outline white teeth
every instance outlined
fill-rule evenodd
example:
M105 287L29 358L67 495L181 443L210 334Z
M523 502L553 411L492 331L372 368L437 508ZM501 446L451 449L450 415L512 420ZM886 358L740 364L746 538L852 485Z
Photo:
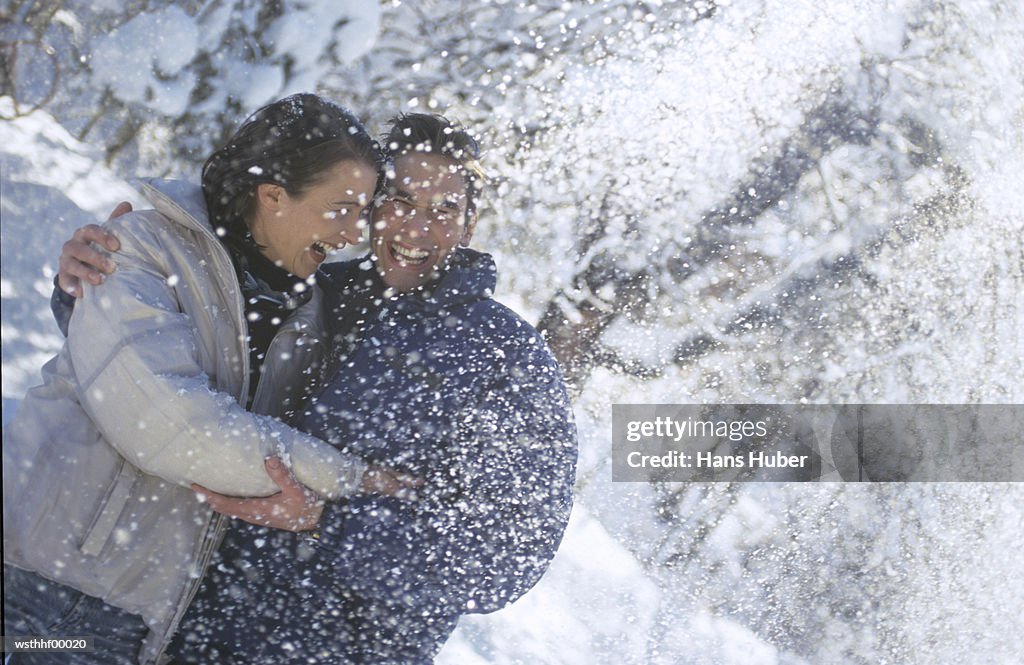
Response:
M321 252L326 255L339 250L344 246L340 245L335 245L323 242L324 241L317 241L313 243L313 246Z
M423 250L406 248L393 244L392 245L392 250L397 256L414 261L421 261L429 256L429 252Z

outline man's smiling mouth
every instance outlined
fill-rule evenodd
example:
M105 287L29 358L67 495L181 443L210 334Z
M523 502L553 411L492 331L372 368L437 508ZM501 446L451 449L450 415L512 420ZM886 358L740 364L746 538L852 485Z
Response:
M393 259L408 265L419 266L426 262L429 257L430 253L425 250L401 246L396 243L389 243L389 249Z

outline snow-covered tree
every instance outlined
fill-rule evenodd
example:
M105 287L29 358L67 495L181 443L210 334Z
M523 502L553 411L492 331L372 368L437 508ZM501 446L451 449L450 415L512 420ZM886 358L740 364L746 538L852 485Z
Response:
M217 0L201 1L145 0L138 2L24 2L10 1L2 38L10 55L39 59L38 49L54 54L47 66L18 69L18 91L35 98L53 77L59 77L60 84L46 106L82 139L104 144L109 158L120 157L124 166L171 169L175 158L194 164L224 140L248 112L287 93L314 89L331 68L349 63L368 51L375 41L380 18L380 6L373 0L340 3L323 0Z

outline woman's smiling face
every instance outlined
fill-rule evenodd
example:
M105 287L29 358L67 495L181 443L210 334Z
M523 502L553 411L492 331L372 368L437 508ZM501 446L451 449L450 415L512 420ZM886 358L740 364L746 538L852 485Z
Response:
M252 238L260 245L265 256L295 276L305 279L312 275L326 258L328 252L361 241L376 184L377 172L372 165L353 160L345 160L335 164L316 183L294 196L278 185L264 184L257 187L258 210L255 222L251 227Z
M427 153L407 153L394 160L394 176L389 184L387 196L374 207L371 242L381 275L388 286L400 291L408 291L423 285L436 278L453 249L472 232L472 220L466 221L466 180L455 161L442 155Z

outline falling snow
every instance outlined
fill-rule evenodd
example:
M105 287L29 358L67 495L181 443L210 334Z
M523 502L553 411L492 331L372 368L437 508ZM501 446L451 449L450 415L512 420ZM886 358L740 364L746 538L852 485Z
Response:
M460 118L479 134L490 181L473 246L494 254L500 271L496 297L543 330L571 380L581 444L575 507L559 553L539 585L505 610L464 618L437 660L446 664L686 663L716 665L890 662L980 664L1017 659L1024 601L1024 491L1016 484L641 485L610 482L612 402L1024 403L1024 70L1024 12L1012 0L913 0L795 3L778 0L637 3L624 0L513 3L448 0L434 3L284 2L263 13L246 2L165 4L128 17L118 3L68 2L46 23L5 24L0 39L25 41L19 52L27 63L35 39L56 47L54 60L37 52L1 96L3 421L63 342L47 310L60 244L82 223L99 221L119 199L141 202L127 181L141 172L197 179L203 156L250 110L285 93L317 88L377 125L401 110L436 111Z

